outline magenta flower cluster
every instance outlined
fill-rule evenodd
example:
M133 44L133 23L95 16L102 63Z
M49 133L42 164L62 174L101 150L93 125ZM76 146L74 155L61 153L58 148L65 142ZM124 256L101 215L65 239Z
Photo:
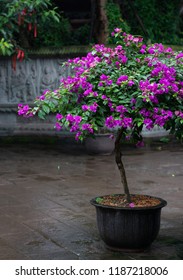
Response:
M18 104L18 115L23 115L25 117L29 117L34 115L32 114L34 113L30 112L31 107L30 109L29 105Z
M150 130L156 125L164 128L168 130L179 138L182 138L183 124L183 52L176 53L170 48L165 48L162 44L146 45L143 41L143 37L136 37L130 34L123 33L120 29L116 28L112 34L117 42L116 46L112 47L96 44L86 56L79 58L70 59L65 63L65 67L72 67L73 71L73 75L60 79L60 87L53 91L47 90L39 97L35 101L35 105L32 109L27 105L19 104L19 109L18 114L28 117L38 114L38 116L44 118L46 114L52 113L56 113L56 129L58 130L67 128L76 135L76 139L82 140L89 135L97 133L104 127L110 131L122 128L125 138L129 139L133 138L138 145L142 145L141 130L145 127Z

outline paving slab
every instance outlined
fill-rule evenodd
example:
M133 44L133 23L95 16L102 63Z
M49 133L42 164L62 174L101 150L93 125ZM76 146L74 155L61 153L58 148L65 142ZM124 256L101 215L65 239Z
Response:
M27 141L0 141L0 260L30 259L51 260L101 260L128 259L143 260L162 260L183 259L183 150L183 146L177 143L163 144L158 141L146 144L144 148L122 145L124 162L131 192L158 196L168 201L168 205L162 210L161 230L158 237L149 250L139 253L114 252L107 249L99 236L96 223L95 208L88 202L95 196L113 193L122 193L122 188L118 171L114 159L114 155L88 155L84 145L75 143L72 139L58 139L54 141L37 141L36 139Z

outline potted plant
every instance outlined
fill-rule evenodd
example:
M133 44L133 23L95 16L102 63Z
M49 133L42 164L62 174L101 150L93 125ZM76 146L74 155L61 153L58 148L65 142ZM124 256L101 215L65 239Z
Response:
M66 62L67 66L72 68L74 75L61 79L59 88L53 91L47 90L35 100L35 105L32 109L27 105L19 104L18 114L27 117L33 117L37 115L41 118L45 118L47 114L54 113L56 117L56 129L66 128L75 133L75 138L82 141L89 136L93 137L104 127L114 134L115 160L119 170L125 194L110 194L92 199L91 203L96 207L98 226L102 238L110 248L141 250L148 247L157 236L159 230L161 209L166 205L166 201L158 197L152 197L148 195L134 194L130 193L122 160L121 145L121 140L132 141L138 146L143 146L143 141L141 133L143 126L150 131L155 125L164 128L181 140L183 136L183 52L176 53L170 48L166 48L161 44L154 44L149 46L143 43L143 38L124 33L121 29L116 28L112 34L116 42L114 48L103 45L95 45L85 57L71 59Z

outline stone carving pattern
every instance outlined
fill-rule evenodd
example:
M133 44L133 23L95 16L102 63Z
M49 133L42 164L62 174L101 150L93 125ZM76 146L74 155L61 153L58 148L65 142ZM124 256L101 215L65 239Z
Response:
M58 87L59 85L60 78L66 76L70 74L70 70L61 65L64 60L60 59L52 59L44 58L42 59L32 59L28 61L18 62L17 63L16 71L13 70L11 66L11 60L9 59L0 61L0 105L5 104L32 103L36 96L39 96L43 91L48 89L52 90Z
M7 86L7 71L6 64L4 60L3 60L1 61L0 62L0 104L5 103L7 103L7 93L8 95Z

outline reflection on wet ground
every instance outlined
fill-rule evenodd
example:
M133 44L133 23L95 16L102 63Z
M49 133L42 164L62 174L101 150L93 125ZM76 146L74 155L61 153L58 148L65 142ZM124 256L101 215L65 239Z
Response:
M122 253L109 251L100 239L96 225L95 210L89 202L92 197L109 193L121 193L122 189L117 168L114 161L114 156L87 155L84 145L60 140L56 143L39 142L17 143L0 142L0 149L0 259L105 259L183 259L183 185L182 181L183 171L183 146L175 144L168 145L157 143L139 149L123 146L123 156L130 188L132 193L140 193L158 196L167 200L168 204L162 211L162 223L159 235L149 251L141 253Z

